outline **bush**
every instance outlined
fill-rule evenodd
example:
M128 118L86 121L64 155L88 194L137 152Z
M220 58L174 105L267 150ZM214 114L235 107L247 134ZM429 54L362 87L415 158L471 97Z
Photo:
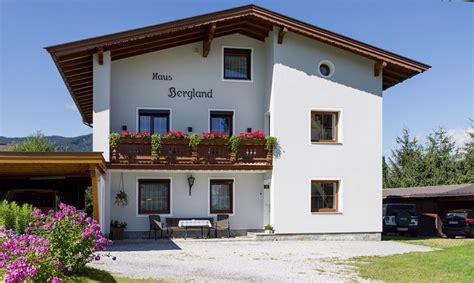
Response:
M23 233L28 226L34 219L32 215L33 210L34 210L32 206L24 203L21 207L14 202L9 202L5 200L0 203L0 226L2 226L7 230L13 230L17 233Z
M27 232L43 237L49 241L49 253L53 259L60 263L62 271L66 274L70 274L79 272L84 268L87 263L100 260L100 256L93 254L98 251L105 251L105 247L113 243L106 239L101 233L99 224L82 212L77 212L75 208L64 204L60 204L60 210L55 213L52 212L47 215L42 214L39 210L34 211L33 215L35 219L34 223Z
M49 243L46 239L34 235L18 234L11 230L6 230L0 227L0 269L6 268L4 276L4 282L10 282L14 283L21 281L46 282L58 282L59 278L55 277L61 273L58 264L56 264L49 252Z

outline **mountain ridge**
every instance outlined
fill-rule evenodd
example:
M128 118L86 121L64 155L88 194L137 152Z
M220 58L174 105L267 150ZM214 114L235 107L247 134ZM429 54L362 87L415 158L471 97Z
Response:
M46 140L54 145L55 151L62 152L92 152L92 134L88 134L86 135L82 135L74 137L66 137L57 135L45 136ZM15 143L19 143L25 140L28 137L8 137L0 136L0 144L11 145Z

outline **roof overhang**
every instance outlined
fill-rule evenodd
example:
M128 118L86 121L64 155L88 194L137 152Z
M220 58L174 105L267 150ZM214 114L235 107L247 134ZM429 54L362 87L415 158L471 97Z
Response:
M76 177L88 177L96 173L103 174L106 170L106 163L101 153L97 152L79 152L75 153L61 152L0 152L0 178L15 178L20 177L24 178L53 176Z
M384 90L430 68L430 66L361 42L317 27L254 5L248 5L222 11L132 30L92 38L48 47L46 49L51 55L67 87L82 116L84 122L90 125L92 121L92 81L93 77L92 54L111 51L111 60L117 60L186 44L202 41L204 44L213 38L239 33L257 40L264 41L268 34L275 27L279 28L279 37L283 38L285 32L290 31L366 57L375 60L374 74L382 73Z

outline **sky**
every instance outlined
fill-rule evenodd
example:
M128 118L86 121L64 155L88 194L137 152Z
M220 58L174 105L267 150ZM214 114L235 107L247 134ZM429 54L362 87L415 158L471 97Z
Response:
M361 1L294 1L220 1L216 0L158 1L42 0L0 0L0 136L25 136L40 130L47 135L75 136L89 133L93 130L84 124L50 56L43 48L48 46L169 21L252 3L303 21L431 65L432 69L385 91L383 101L383 145L386 155L395 145L395 140L405 126L419 139L441 126L447 129L459 143L465 140L470 118L474 118L474 4L454 1Z

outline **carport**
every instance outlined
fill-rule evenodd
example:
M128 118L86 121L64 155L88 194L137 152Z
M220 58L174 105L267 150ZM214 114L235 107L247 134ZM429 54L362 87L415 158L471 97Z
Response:
M420 232L421 235L442 235L442 220L446 213L451 210L460 209L474 209L474 184L462 184L460 185L447 185L437 186L419 187L383 189L383 203L409 203L417 205L417 213L419 218Z
M101 152L95 152L0 152L0 192L2 196L5 191L12 189L54 189L65 196L65 203L75 206L79 208L84 205L83 200L85 189L90 186L92 187L93 218L103 225L103 214L104 206L102 205L105 194L104 190L105 188L104 175L106 171L106 164Z

